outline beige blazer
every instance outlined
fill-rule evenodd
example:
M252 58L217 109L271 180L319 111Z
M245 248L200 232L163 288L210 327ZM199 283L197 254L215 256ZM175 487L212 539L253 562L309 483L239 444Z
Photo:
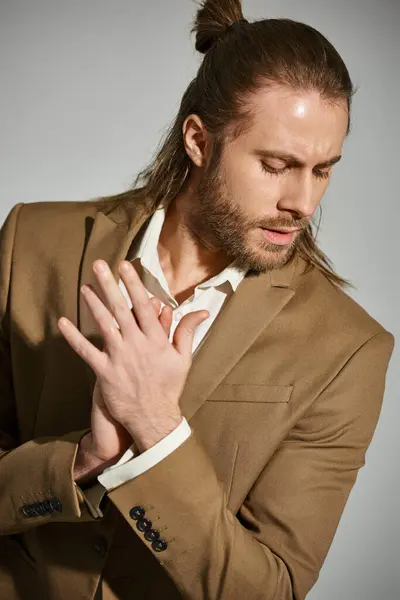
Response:
M179 405L193 431L184 444L151 469L109 493L103 505L104 517L95 519L85 498L89 492L74 486L72 473L79 440L90 428L91 395L95 377L90 368L71 348L57 328L58 317L67 315L98 348L103 342L78 289L82 283L91 283L102 297L92 270L94 259L106 259L117 278L117 266L149 215L131 203L98 200L86 202L48 202L14 205L1 230L0 249L0 422L2 451L0 455L0 598L6 600L29 599L70 600L100 598L107 600L124 599L257 600L302 600L315 583L377 424L394 337L349 296L332 285L316 268L307 272L305 260L296 258L280 270L245 278L217 318L195 355ZM166 544L155 544L144 536L149 526Z

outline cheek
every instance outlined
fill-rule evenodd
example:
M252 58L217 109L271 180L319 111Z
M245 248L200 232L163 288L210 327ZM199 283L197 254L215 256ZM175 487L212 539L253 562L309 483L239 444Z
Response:
M282 183L281 178L270 175L264 172L259 162L252 157L251 159L243 157L241 159L233 160L226 164L222 173L229 194L236 202L249 208L253 206L257 209L256 212L260 213L260 207L268 205L278 200L281 192Z

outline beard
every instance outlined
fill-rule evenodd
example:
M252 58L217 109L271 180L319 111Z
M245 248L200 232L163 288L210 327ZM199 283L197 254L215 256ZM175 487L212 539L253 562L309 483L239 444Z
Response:
M190 235L194 237L198 243L209 250L224 253L239 268L258 274L271 270L281 268L293 258L304 231L296 233L291 243L283 246L271 243L264 239L261 231L253 237L258 241L251 243L251 231L260 227L267 228L279 227L286 228L297 228L303 225L298 222L283 223L282 218L278 224L267 217L261 221L249 219L241 206L235 204L229 196L223 176L223 171L221 159L222 147L215 147L209 163L205 169L201 180L196 189L196 199L185 209L184 223Z

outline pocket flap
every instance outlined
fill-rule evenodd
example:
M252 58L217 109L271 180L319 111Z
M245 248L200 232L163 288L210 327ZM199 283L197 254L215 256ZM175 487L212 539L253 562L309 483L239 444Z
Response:
M292 385L254 384L223 384L217 386L213 392L207 397L207 401L221 401L271 403L285 403L289 402L294 386Z

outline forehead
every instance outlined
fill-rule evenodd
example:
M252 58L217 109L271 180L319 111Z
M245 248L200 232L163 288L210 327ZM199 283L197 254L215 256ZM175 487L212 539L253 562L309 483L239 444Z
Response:
M279 150L297 155L301 159L305 161L315 161L328 159L332 156L340 153L346 135L348 123L348 113L346 99L342 98L334 101L324 99L317 91L301 91L277 85L270 88L262 88L250 96L248 107L253 115L250 127L238 138L249 150L253 147Z

